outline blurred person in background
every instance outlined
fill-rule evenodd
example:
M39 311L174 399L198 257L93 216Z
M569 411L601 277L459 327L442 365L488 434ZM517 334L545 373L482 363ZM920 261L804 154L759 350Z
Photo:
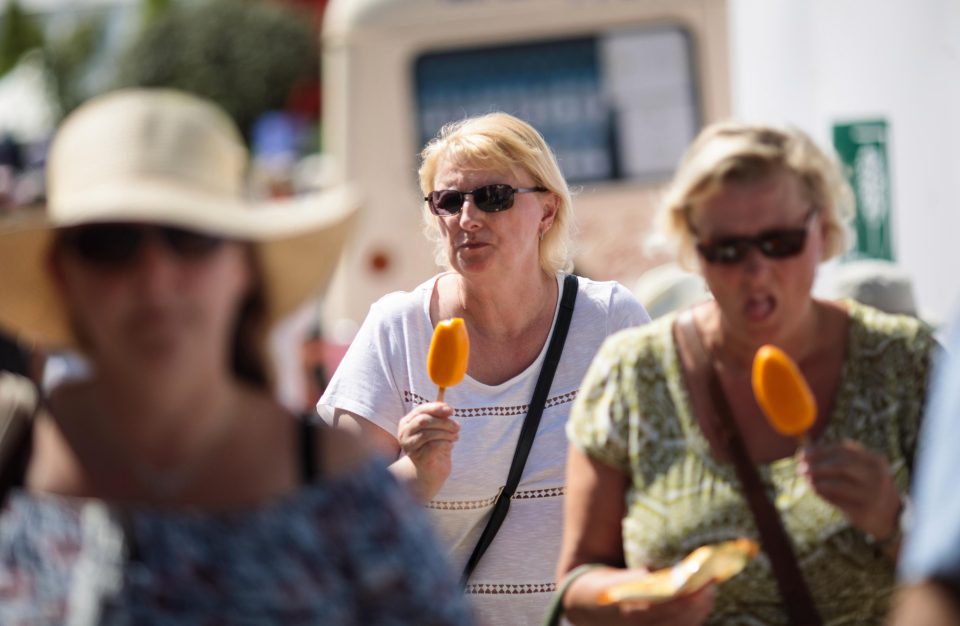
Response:
M863 259L845 262L834 269L829 284L827 296L833 299L851 298L861 303L891 314L918 316L912 280L907 272L892 262L876 259Z
M569 276L572 209L570 193L554 155L538 131L510 114L494 113L448 125L424 148L419 173L427 232L435 247L438 264L448 269L410 291L391 294L375 303L317 407L332 424L359 432L386 455L392 472L409 485L426 505L456 566L464 570L467 591L483 624L540 624L553 591L553 570L560 541L566 443L563 427L587 366L606 335L649 320L641 306L623 285ZM571 304L572 316L560 358L523 471L507 515L482 559L471 558L507 479L525 418L542 372L554 326ZM456 316L464 319L471 345L464 382L446 391L446 402L434 402L438 392L427 371L428 350L436 323Z
M263 342L268 328L324 285L338 257L356 206L348 190L334 190L298 203L253 206L243 196L247 154L233 122L212 103L174 90L130 89L95 98L72 113L56 134L49 160L49 206L43 219L22 218L4 224L0 239L4 280L0 285L0 323L20 335L79 349L89 363L85 374L66 380L51 391L36 422L25 487L12 492L0 519L0 619L1 623L88 624L467 624L468 611L422 513L408 495L353 437L296 419L272 398Z
M710 298L710 294L701 276L693 272L685 270L675 263L669 262L645 271L632 285L632 291L652 318L656 319L675 311L681 310Z
M0 216L27 209L20 204L22 200L33 201L37 198L22 198L18 191L18 178L23 170L24 162L19 144L10 136L3 133L0 137ZM37 378L42 359L7 333L0 330L0 372L8 372L33 379Z
M843 218L850 194L835 164L800 131L726 122L705 128L686 153L663 202L662 215L669 235L677 242L681 261L699 268L714 299L609 339L594 361L570 416L564 540L557 576L591 562L603 565L574 579L563 598L568 617L576 624L879 624L887 612L899 542L899 520L910 475L934 342L929 328L915 319L887 315L852 301L839 304L810 296L818 264L843 250ZM637 579L644 571L671 566L698 547L743 536L757 541L759 518L782 522L779 541L791 552L776 557L777 571L772 571L773 543L761 542L767 557L753 560L741 574L718 586L712 584L664 603L598 607L598 593L616 583ZM775 344L793 358L811 386L818 413L799 455L797 440L773 429L757 404L751 382L753 356L762 344ZM789 569L810 589L806 600L782 573ZM756 488L745 490L739 481L743 468L753 468ZM766 516L751 513L759 500L766 500Z
M937 365L935 384L921 430L920 451L912 492L913 505L898 574L903 588L897 595L891 622L894 626L960 626L960 500L957 496L957 483L960 476L960 456L957 449L960 438L960 363L955 356L960 353L960 328L955 321L947 351Z

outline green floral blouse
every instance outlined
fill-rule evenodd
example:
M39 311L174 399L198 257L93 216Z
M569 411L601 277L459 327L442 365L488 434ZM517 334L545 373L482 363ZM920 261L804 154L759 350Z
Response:
M585 378L567 426L569 440L588 455L630 474L631 480L626 495L627 512L622 524L625 560L630 567L662 568L673 564L698 546L744 536L757 540L756 528L731 466L716 463L691 409L672 332L674 314L645 326L623 331L607 339ZM901 492L907 491L934 343L930 329L912 318L891 316L848 300L851 319L846 357L831 419L819 442L837 442L850 438L885 454ZM861 531L851 527L840 511L817 496L797 473L796 459L790 456L759 468L793 541L800 564L826 625L882 624L894 582L894 565L882 556ZM741 574L718 587L716 606L708 625L788 624L767 558L762 553Z

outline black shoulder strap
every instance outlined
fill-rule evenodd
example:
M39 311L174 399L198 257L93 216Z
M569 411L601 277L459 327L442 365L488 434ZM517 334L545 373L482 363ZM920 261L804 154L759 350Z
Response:
M317 427L310 415L306 414L299 417L299 452L301 479L303 485L313 484L318 478L320 473L318 463L317 444Z
M692 310L686 310L677 319L678 327L684 338L693 358L694 372L707 379L710 395L717 421L714 425L731 461L756 524L761 544L770 561L772 571L791 624L795 626L819 626L823 623L799 565L790 539L779 513L768 496L762 478L750 458L744 442L734 421L731 409L718 377L694 324Z
M518 440L506 483L498 495L490 517L464 569L462 581L465 584L496 535L507 514L511 499L518 485L536 434L550 388L560 359L572 316L578 288L578 278L572 274L565 277L558 315L541 370Z

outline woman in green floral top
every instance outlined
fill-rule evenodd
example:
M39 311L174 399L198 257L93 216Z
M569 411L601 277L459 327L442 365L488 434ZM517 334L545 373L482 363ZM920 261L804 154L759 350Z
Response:
M826 624L880 624L887 610L899 542L899 525L925 392L933 340L929 328L909 317L887 315L851 301L829 302L811 297L817 264L841 252L850 194L833 162L800 131L726 123L704 129L685 156L663 203L664 226L677 243L681 259L698 267L715 298L687 312L732 410L733 419L784 523L816 607ZM762 553L737 577L661 604L598 607L597 593L617 582L637 579L640 571L672 565L698 546L745 536L759 541L754 521L726 452L711 425L716 414L707 385L709 370L695 368L696 345L679 332L675 314L647 326L624 331L607 339L585 379L567 428L570 441L564 542L558 570L560 577L583 563L608 564L575 579L563 600L568 617L576 624L789 624L768 558ZM773 431L756 403L750 382L753 354L764 343L780 346L799 364L815 395L819 415L810 432L813 443L797 453L797 441Z

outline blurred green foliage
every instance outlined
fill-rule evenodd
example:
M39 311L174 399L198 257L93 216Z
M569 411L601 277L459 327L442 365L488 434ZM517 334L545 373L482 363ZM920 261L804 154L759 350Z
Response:
M15 68L26 53L32 50L40 50L49 80L50 94L60 115L65 115L89 96L84 80L91 68L91 64L101 44L105 27L104 16L94 13L84 14L55 34L48 33L37 18L24 11L17 0L12 0L6 7L0 26L0 76Z
M174 0L141 0L140 7L141 21L145 24L149 23L163 15L172 7Z
M76 20L70 29L57 38L47 36L44 48L44 56L54 97L59 107L61 116L65 116L92 95L84 82L91 68L91 63L100 47L105 31L105 17L98 14L90 14Z
M0 18L0 78L16 66L23 54L29 51L43 46L44 38L42 30L32 17L23 11L18 0L11 0Z
M247 138L255 120L264 112L282 108L293 87L299 82L313 78L319 70L319 52L317 38L308 16L282 4L260 0L207 0L201 3L173 3L168 6L158 0L148 0L155 17L146 23L120 61L118 86L161 86L183 89L216 102L230 114Z

